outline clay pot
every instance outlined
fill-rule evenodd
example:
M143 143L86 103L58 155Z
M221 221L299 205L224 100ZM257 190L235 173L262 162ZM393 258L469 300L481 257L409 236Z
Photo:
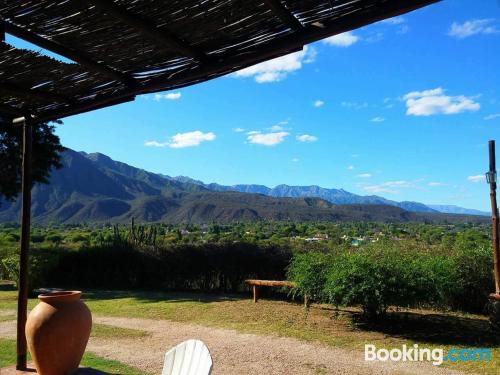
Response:
M89 339L92 323L92 317L89 309L80 299L81 291L63 291L38 295L40 302L29 314L26 326L26 335L29 350L32 356L35 367L39 375L67 375L77 370Z

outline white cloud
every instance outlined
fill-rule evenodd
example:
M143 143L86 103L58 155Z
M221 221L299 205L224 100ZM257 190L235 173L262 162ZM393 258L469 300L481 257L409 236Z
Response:
M327 38L322 41L324 43L328 45L342 47L347 47L352 45L359 41L360 38L352 33L353 32L343 32L345 33L338 34Z
M394 25L398 25L402 24L406 22L405 18L400 16L396 16L396 17L389 18L381 21L381 23L389 24Z
M145 141L144 144L145 146L150 147L166 147L168 146L168 142L149 141Z
M363 186L362 189L367 192L372 193L379 193L398 194L401 188L411 188L415 186L411 182L402 180L397 181L390 181L386 182L376 185L371 185Z
M485 181L485 175L472 175L467 177L467 180L474 183L477 183Z
M343 101L339 104L341 104L341 106L349 109L359 110L360 109L366 108L368 107L368 103L364 102L357 102Z
M313 102L313 106L317 108L321 107L325 104L324 101L320 100L317 100Z
M302 134L304 135L299 135L295 138L299 141L302 142L307 142L311 143L312 142L316 142L318 139L318 137L312 135L306 134Z
M446 186L446 184L445 183L437 182L430 182L429 181L428 186L433 187Z
M177 100L181 98L182 94L179 92L172 92L174 93L159 94L161 93L154 94L153 100L157 101L164 100Z
M499 31L493 24L495 20L493 19L473 19L461 23L453 22L447 34L458 39L463 39L473 35L482 34L489 34L498 33Z
M368 173L361 173L363 174L359 174L355 177L362 178L371 178L372 176L372 174Z
M240 127L236 127L238 128L234 128L233 131L237 133L240 133L245 131L245 129Z
M253 77L257 83L265 83L281 81L286 78L289 73L296 71L302 68L303 64L311 63L315 60L316 54L316 50L313 48L308 46L304 46L303 50L254 65L236 72L232 75L235 77Z
M216 136L213 132L204 133L198 130L196 131L189 132L183 133L179 133L171 137L168 141L164 142L152 141L146 141L144 144L149 147L160 147L181 148L199 146L202 142L215 140Z
M444 94L444 90L440 87L422 91L415 91L407 93L403 98L406 102L407 109L406 114L416 116L427 116L437 114L456 114L468 111L476 111L480 108L480 104L474 101L474 97L467 97L462 95L456 96L448 96Z
M252 131L247 133L247 140L249 143L262 145L267 146L273 146L283 142L289 134L288 132L276 132L264 133L257 131Z
M373 33L363 39L369 43L374 43L379 42L384 39L384 34L381 32L375 32L377 33Z
M484 120L492 120L498 118L500 118L500 113L494 113L496 114L492 114L484 117Z
M349 170L353 170L356 168L352 165L350 165L346 168Z
M282 131L284 130L283 126L279 125L274 125L269 128L272 132L277 132Z
M378 116L373 118L372 117L371 122L379 123L385 121L385 118Z

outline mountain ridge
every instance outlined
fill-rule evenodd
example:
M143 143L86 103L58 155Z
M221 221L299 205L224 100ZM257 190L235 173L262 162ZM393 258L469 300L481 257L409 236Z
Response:
M99 223L129 223L133 218L138 222L186 222L200 223L263 220L326 221L434 222L483 222L485 218L477 216L444 214L432 212L410 212L399 207L387 205L369 204L336 205L319 197L275 197L257 193L233 191L229 188L225 191L217 191L185 178L174 178L157 174L114 160L103 154L78 152L69 149L61 155L63 168L52 171L49 185L36 184L32 192L32 220L34 224L62 224ZM0 204L0 222L14 222L19 220L20 206L19 200L13 202L2 200ZM241 189L268 191L261 185L241 185ZM217 189L223 189L222 185L218 185ZM352 193L342 191L344 195Z
M429 205L422 203L411 201L397 201L391 200L375 195L364 196L355 194L342 189L328 188L324 188L317 185L297 186L281 184L271 188L264 185L252 184L240 184L229 186L216 183L210 183L206 184L201 181L184 176L168 177L175 180L193 183L214 191L235 191L247 193L255 193L262 194L274 197L317 197L338 205L347 204L365 204L388 205L398 207L411 212L418 212L459 214L489 216L489 213L478 210L465 208L453 205Z

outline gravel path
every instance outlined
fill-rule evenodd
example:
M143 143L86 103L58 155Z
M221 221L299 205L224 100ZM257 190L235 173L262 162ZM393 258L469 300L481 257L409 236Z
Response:
M309 343L294 339L241 333L233 330L207 327L198 325L159 320L105 317L95 317L93 322L127 328L139 329L151 332L149 337L112 339L108 338L91 338L87 349L102 357L116 360L140 368L153 374L161 373L164 353L178 343L190 338L199 338L207 344L213 357L214 363L213 375L297 375L332 374L406 374L423 374L427 375L442 374L462 374L462 373L425 363L365 362L362 352L334 348L317 343ZM0 325L0 337L15 337L15 323L3 321Z

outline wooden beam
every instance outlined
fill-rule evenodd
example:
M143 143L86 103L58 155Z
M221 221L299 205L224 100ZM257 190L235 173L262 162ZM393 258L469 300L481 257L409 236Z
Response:
M32 141L32 125L30 117L25 117L23 125L23 140L22 163L22 209L21 226L19 282L18 289L17 334L17 355L16 370L26 370L27 360L27 345L25 333L25 329L27 317L28 283L28 266L30 239L31 209L31 183Z
M14 84L3 82L0 85L0 93L4 93L8 95L11 95L24 98L29 97L51 102L72 102L69 98L63 95L48 91L36 89L28 89L22 88Z
M304 27L298 19L284 6L280 0L264 0L264 1L277 17L280 18L283 23L292 29L296 31L302 30Z
M21 116L23 113L23 111L21 109L17 108L4 104L0 103L0 113L5 113L11 115L17 116Z
M55 41L42 37L35 33L20 27L9 22L3 21L5 27L5 31L10 34L36 45L42 48L53 52L78 63L90 71L98 72L112 79L120 81L131 87L135 86L136 84L135 80L127 75L101 62L98 62L85 55L85 53L63 45Z
M104 12L109 14L122 22L131 26L150 39L155 42L160 46L168 50L175 50L184 55L201 62L207 62L208 58L205 54L190 45L175 35L165 27L157 28L159 27L154 26L155 22L132 13L123 7L115 4L113 1L107 0L88 0L98 8Z
M259 286L280 287L289 287L291 288L295 286L295 283L291 281L271 280L246 279L245 282L246 284L254 286Z

